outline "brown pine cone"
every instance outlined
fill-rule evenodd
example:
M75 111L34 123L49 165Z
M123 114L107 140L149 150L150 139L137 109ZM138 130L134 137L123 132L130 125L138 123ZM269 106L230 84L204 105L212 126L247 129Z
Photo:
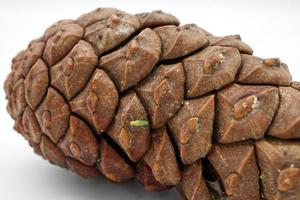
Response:
M49 27L41 37L33 41L12 60L12 70L6 80L4 88L8 99L8 111L15 120L15 129L28 140L35 152L54 164L71 170L85 178L91 178L103 175L114 182L122 182L135 178L149 191L159 191L176 187L181 194L183 199L194 200L228 199L233 200L296 200L300 198L300 83L292 82L288 67L277 58L260 58L252 55L253 51L250 46L242 41L239 35L215 36L194 24L179 25L177 18L161 11L132 15L113 8L100 8L81 16L76 20L61 20Z

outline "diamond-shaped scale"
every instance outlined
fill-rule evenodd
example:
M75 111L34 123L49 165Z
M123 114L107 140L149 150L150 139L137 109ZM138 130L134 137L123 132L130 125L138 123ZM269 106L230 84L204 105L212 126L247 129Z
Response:
M45 32L44 37L46 41L45 49L43 53L43 58L49 66L51 66L64 57L79 41L82 37L84 32L83 28L79 25L71 21L64 21L67 23L61 23L59 22L51 27Z
M163 12L164 11L159 10L155 10L155 11L136 14L136 16L139 20L141 24L142 27L140 28L152 27L150 28L155 27L167 25L179 25L179 22L177 18L171 14Z
M287 65L283 63L281 63L280 59L276 58L270 58L264 59L257 57L249 55L242 54L242 62L241 69L237 78L237 82L241 83L250 84L264 84L277 85L288 86L290 83L292 78L289 72Z
M48 69L45 63L40 59L32 66L32 67L28 73L28 74L25 79L24 83L25 87L25 96L27 104L29 105L31 109L35 110L36 108L40 103L43 99L45 94L47 93L47 90L49 86L49 80Z
M104 71L100 69L96 69L89 82L83 91L70 102L70 106L72 111L76 113L85 119L97 132L99 134L106 130L106 129L113 118L118 102L118 94L116 89L112 81Z
M99 66L111 76L115 83L117 87L121 92L136 84L137 83L151 72L155 65L158 61L160 57L161 51L161 42L159 36L155 32L150 29L145 29L140 33L126 45L122 48L110 54L104 56L100 58Z
M140 24L138 18L125 12L112 8L100 8L79 17L76 21L78 23L85 28L84 39L93 45L97 54L100 55L105 52L117 46L133 34L136 30L140 28Z
M97 166L104 176L112 181L117 182L123 182L128 180L134 178L135 172L134 168L105 140L101 139L99 144L100 150L100 160Z
M214 94L206 97L190 100L185 100L182 107L168 123L171 132L176 140L182 162L185 164L190 164L196 161L201 158L205 157L212 145L211 143L212 139L213 126L214 116Z
M96 66L98 58L93 49L91 45L83 40L80 40L68 54L60 61L56 64L50 68L51 84L65 96L69 101L73 97L85 86L94 70Z
M201 28L194 24L185 24L187 25L179 26L169 25L156 28L154 30L160 37L162 41L162 48L163 52L162 55L161 60L165 60L178 58L184 56L197 50L207 45L208 41L207 37Z
M120 99L120 105L114 120L111 126L107 132L110 137L120 145L120 146L132 161L136 162L143 156L148 149L150 145L151 141L150 130L150 125L148 121L147 114L143 106L137 96L134 92L130 92ZM139 122L144 122L144 124L139 124Z
M184 95L184 81L185 79L182 64L178 63L179 64L160 65L156 71L143 81L137 85L136 91L150 118L152 128L158 128L163 126L175 113L180 107L183 101Z
M60 94L52 88L50 87L45 98L41 104L37 109L35 112L38 121L43 133L47 135L52 141L52 142L57 143L59 140L65 133L68 127L69 121L70 110L68 105Z
M300 198L300 141L290 141L268 140L262 140L256 144L257 155L261 173L262 190L264 195L266 199L289 200L295 200Z
M217 93L217 97L216 132L218 142L225 143L230 143L250 139L259 139L263 137L271 122L279 103L278 88L271 86L250 86L233 84L221 90Z
M196 162L191 165L185 167L182 173L182 179L178 186L177 187L178 191L182 194L183 199L189 199L194 200L198 199L203 200L211 200L210 194L207 186L202 173L203 168L202 167L201 160L200 162Z
M237 49L230 47L211 46L213 47L208 47L201 51L183 60L183 64L186 74L186 94L188 98L197 97L219 89L229 84L234 81L237 72L240 66L241 62L241 58L239 53Z
M299 105L300 99L300 92L290 87L279 87L280 103L279 107L271 126L269 130L268 134L273 136L279 138L285 139L300 138L300 103Z
M159 189L164 189L165 187L160 188L160 185L167 186L173 186L178 184L181 178L179 168L176 159L174 150L165 126L161 128L156 130L151 133L152 137L152 144L150 148L145 156L141 162L145 162L146 166L143 166L143 164L140 166L143 173L139 173L140 177L139 179L146 189L155 190L155 188ZM149 173L148 177L150 177L150 181L145 175L145 173ZM145 171L144 167L150 167L147 169Z
M64 154L66 156L71 157L81 162L86 165L91 166L93 166L96 162L98 158L98 150L99 152L97 139L96 137L90 129L83 121L76 117L71 115L69 124L69 128L66 133L64 137L63 137L58 145Z
M230 200L260 200L259 175L259 171L256 163L254 147L245 143L243 144L237 144L215 145L214 147L208 156L208 159L216 171L220 178L223 184L225 191L227 195Z

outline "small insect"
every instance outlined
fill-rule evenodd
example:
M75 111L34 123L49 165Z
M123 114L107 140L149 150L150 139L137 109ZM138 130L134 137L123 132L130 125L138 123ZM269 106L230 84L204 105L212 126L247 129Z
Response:
M133 120L135 121L130 121L130 125L137 126L145 126L149 125L149 124L148 120Z

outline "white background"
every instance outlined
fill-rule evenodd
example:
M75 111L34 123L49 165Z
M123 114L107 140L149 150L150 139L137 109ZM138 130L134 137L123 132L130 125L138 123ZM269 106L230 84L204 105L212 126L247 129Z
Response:
M26 47L30 40L41 35L47 26L60 19L67 18L76 18L81 14L92 10L98 7L116 7L130 13L134 13L161 9L177 16L182 23L195 23L216 35L234 34L239 33L245 41L253 47L255 55L263 57L280 57L282 61L288 64L295 80L300 80L300 27L300 1L295 0L275 1L267 1L255 0L250 1L232 0L220 1L204 0L191 1L187 0L181 1L173 1L154 0L146 1L138 0L106 1L98 0L64 1L58 0L44 1L25 0L21 1L11 0L4 1L0 0L0 81L1 85L0 96L0 200L7 200L55 200L77 200L81 199L88 200L117 199L180 199L177 193L172 190L160 193L151 193L144 191L142 187L135 182L119 185L111 183L102 178L95 180L82 180L72 173L51 165L34 154L22 137L12 130L13 121L6 111L6 103L3 90L3 82L10 69L11 58L20 50Z

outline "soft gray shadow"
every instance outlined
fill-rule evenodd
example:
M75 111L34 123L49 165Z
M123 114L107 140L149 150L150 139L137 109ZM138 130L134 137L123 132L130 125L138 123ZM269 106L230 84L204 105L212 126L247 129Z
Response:
M71 172L54 166L43 165L41 165L45 167L38 166L38 170L35 166L36 172L36 177L31 180L35 182L30 184L47 185L47 189L44 194L49 197L46 199L54 199L58 200L61 199L65 200L69 199L76 200L82 199L87 200L101 200L103 199L108 200L112 199L133 200L146 200L150 199L165 200L172 200L181 199L178 193L175 189L168 190L163 192L149 192L145 191L143 187L135 180L125 183L121 184L113 183L109 181L102 176L95 179L83 179ZM43 174L42 177L37 174Z

